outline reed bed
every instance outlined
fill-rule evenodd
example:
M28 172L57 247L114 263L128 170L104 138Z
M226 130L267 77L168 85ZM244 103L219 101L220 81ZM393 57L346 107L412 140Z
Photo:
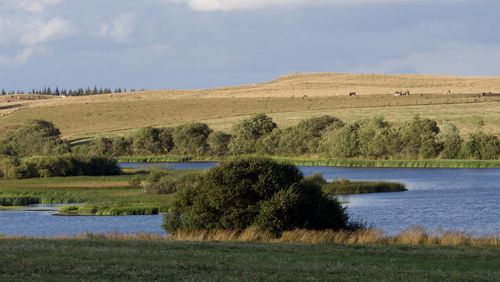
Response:
M304 166L329 166L333 167L374 168L500 168L500 160L455 160L441 159L419 160L374 160L352 159L328 159L318 160L310 159L312 160L293 158L276 157L275 159L292 162L297 165Z
M40 199L35 197L34 197L0 197L0 207L12 207L25 206L42 203Z
M401 232L395 235L386 235L381 231L377 229L367 229L355 231L342 231L324 230L318 231L301 229L283 232L280 236L254 227L251 227L243 231L229 230L207 230L181 231L167 236L156 234L141 233L137 234L128 234L112 233L100 234L88 233L73 237L61 237L57 239L74 239L89 240L96 239L113 240L136 241L175 241L198 242L249 242L317 244L362 245L390 245L436 247L465 247L488 248L500 248L500 235L482 236L475 236L469 235L463 232L452 232L448 231L438 232L429 232L420 227L415 227Z
M405 185L400 183L386 182L357 182L359 181L352 182L348 180L339 180L330 183L324 184L322 187L323 192L330 195L358 194L376 193L389 192L402 192L407 191Z

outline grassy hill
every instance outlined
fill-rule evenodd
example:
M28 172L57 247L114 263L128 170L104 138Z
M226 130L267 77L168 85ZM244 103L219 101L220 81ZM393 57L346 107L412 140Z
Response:
M266 83L202 90L159 90L142 92L66 98L37 96L34 100L26 96L12 96L0 97L0 135L4 135L8 130L15 128L29 119L39 118L53 121L62 131L65 137L72 139L95 136L125 134L137 128L148 126L171 126L193 121L202 121L219 130L229 130L234 123L255 113L268 113L282 126L290 126L305 118L326 114L334 115L346 120L351 120L383 115L391 122L400 123L410 119L416 114L435 119L440 122L449 121L456 123L464 134L473 130L471 123L473 116L480 115L485 118L487 131L500 135L500 96L478 97L481 92L500 92L500 77L461 77L414 75L365 75L322 73L288 75ZM388 96L395 91L409 89L413 95L402 97ZM358 93L358 97L348 97L348 93L354 91Z

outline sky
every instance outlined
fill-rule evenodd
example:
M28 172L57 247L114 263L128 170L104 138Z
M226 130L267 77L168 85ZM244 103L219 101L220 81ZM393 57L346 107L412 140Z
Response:
M65 88L85 87L89 86L156 89L194 89L268 81L283 75L299 72L387 73L473 75L500 75L500 1L496 0L0 0L0 88L29 90L46 86Z

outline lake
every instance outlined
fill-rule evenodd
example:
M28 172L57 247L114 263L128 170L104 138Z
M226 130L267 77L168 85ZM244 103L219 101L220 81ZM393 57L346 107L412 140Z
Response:
M320 173L328 180L343 178L354 180L380 180L401 182L407 185L408 192L353 195L341 198L347 202L347 208L351 218L362 220L387 233L392 234L414 226L421 226L431 231L447 230L464 231L475 235L500 234L500 169L419 169L397 168L345 168L323 167L299 167L305 175ZM141 232L165 234L161 228L162 216L121 216L99 217L67 217L53 216L54 211L10 211L0 213L0 234L16 236L26 236L47 237L82 234L86 232L101 233L113 232L126 233L137 233ZM195 162L193 163L167 163L155 164L125 163L120 165L124 168L142 168L161 167L179 170L196 169L206 169L217 165L212 162Z

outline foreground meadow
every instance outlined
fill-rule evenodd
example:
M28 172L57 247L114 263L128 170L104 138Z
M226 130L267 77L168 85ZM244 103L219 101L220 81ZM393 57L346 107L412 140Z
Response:
M96 281L123 281L127 280L144 281L198 281L202 280L221 281L289 281L320 280L351 281L355 280L372 281L490 281L500 280L500 250L465 247L426 247L383 245L355 245L262 243L141 241L137 240L126 241L95 238L79 240L73 239L51 240L29 239L0 239L0 280L5 281L24 281L28 280L45 281L77 280Z

